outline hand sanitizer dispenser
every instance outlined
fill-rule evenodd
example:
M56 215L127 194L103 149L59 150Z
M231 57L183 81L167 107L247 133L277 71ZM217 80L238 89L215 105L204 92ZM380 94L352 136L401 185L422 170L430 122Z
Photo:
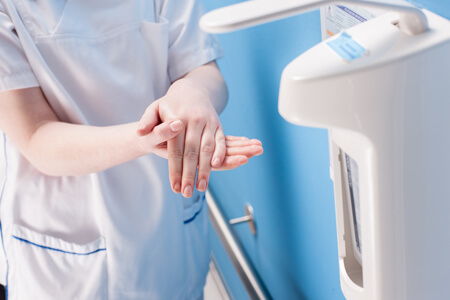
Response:
M338 1L344 3L375 6L393 11L356 26L319 44L292 61L284 70L281 81L279 103L280 114L288 121L298 125L325 128L329 130L331 166L331 176L334 182L341 286L346 299L410 300L445 299L449 297L448 287L450 278L450 21L425 10L420 10L404 1ZM260 0L245 2L211 12L202 19L201 26L210 32L224 32L244 28L311 10L334 1L284 0Z

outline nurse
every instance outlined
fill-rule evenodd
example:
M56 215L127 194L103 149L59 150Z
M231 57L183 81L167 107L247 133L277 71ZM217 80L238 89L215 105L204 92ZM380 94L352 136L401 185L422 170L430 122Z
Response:
M0 210L2 248L0 252L0 283L6 285L8 299L201 299L208 265L209 251L207 244L207 216L203 191L207 188L210 171L236 168L262 152L261 142L243 138L225 137L218 116L226 104L227 94L225 83L214 61L222 55L216 39L201 32L197 25L203 9L197 0L94 0L50 0L44 1L2 0L0 6Z

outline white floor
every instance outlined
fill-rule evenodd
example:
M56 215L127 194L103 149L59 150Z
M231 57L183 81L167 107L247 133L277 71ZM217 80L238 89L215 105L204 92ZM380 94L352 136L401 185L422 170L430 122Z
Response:
M207 276L207 279L206 284L204 290L204 300L230 300L230 298L227 293L226 289L223 284L220 276L217 270L213 261L211 261L210 264L210 270Z

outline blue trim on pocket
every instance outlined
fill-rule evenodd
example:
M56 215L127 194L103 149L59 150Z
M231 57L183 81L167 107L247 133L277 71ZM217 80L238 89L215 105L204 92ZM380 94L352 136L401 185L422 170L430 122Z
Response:
M190 218L184 221L184 224L187 224L195 220L196 217L200 214L202 210L204 205L205 196L204 194L201 201L203 202L202 205L201 205L199 210Z
M100 251L106 251L106 248L101 248L91 252L86 253L82 253L70 252L59 249L54 248L41 245L37 244L19 237L12 235L12 237L20 241L36 246L45 249L60 252L67 254L78 255L88 255L96 253Z

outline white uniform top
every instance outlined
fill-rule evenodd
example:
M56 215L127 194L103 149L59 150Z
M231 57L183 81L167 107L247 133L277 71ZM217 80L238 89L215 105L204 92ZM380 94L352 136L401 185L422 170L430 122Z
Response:
M23 157L0 131L0 213L3 247L7 259L0 259L0 265L5 274L0 281L7 285L8 299L200 299L208 266L209 252L206 233L207 215L203 194L195 193L189 200L173 193L169 185L167 161L154 155L149 155L96 174L67 177L52 177L41 174ZM200 31L197 24L203 9L197 0L52 0L40 1L18 0L1 0L0 13L0 90L41 86L49 102L62 121L100 126L105 126L138 121L149 104L165 94L171 82L195 68L218 58L221 52L216 40Z

